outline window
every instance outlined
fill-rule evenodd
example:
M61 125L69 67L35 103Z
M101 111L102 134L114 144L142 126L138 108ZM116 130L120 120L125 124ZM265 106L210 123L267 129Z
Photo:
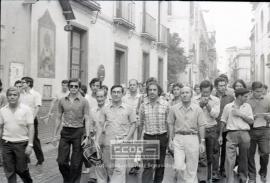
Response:
M161 87L163 88L163 69L164 71L163 66L163 59L162 58L158 58L158 80Z
M69 73L70 78L78 78L81 80L82 84L87 84L87 68L86 49L86 31L78 28L74 27L72 31L71 30L70 43L70 75Z
M114 84L126 84L127 82L127 48L124 46L123 46L116 44L115 49L115 62L114 69L115 73Z
M148 79L149 77L150 64L149 53L143 52L143 58L142 69L143 73L142 78L145 83L146 79Z
M168 15L172 15L172 1L168 1L168 6L167 13Z

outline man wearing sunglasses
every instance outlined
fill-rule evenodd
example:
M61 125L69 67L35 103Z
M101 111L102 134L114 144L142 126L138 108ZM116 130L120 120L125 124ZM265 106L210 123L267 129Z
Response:
M61 120L63 127L60 134L60 140L58 148L58 155L57 160L59 168L64 180L64 183L71 183L80 182L82 166L83 155L82 146L85 146L88 142L90 130L89 113L89 105L86 99L79 94L79 89L81 86L81 82L77 79L70 79L68 83L69 91L70 91L69 95L60 99L58 107L58 112L56 120L56 129L55 127L53 142L56 141L56 136L60 130L60 126ZM84 131L87 137L83 140ZM70 147L72 146L71 155L70 152Z

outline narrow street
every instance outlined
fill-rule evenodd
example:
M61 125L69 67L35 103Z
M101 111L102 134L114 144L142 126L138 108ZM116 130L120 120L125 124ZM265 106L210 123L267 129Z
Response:
M42 166L43 167L36 167L35 165L36 161L34 155L32 154L31 156L30 171L34 183L62 183L62 178L60 173L58 167L56 160L57 152L57 148L53 146L50 144L43 144L43 148L45 155L46 160ZM164 183L173 183L174 177L172 166L172 160L171 156L167 156L166 161L167 168L165 170L165 176L163 182ZM140 183L140 181L139 177L141 177L140 173L139 176L130 176L130 174L127 178L127 183ZM3 167L0 167L0 183L7 183L3 170ZM82 176L81 183L87 183L88 178L90 174L82 174ZM215 183L224 183L224 179L219 181ZM22 183L22 182L19 177L18 179L18 183ZM260 183L259 177L257 177L257 183ZM258 160L258 156L256 156L256 162L260 162ZM270 175L268 172L268 180L270 180ZM268 171L270 168L270 166L268 166Z

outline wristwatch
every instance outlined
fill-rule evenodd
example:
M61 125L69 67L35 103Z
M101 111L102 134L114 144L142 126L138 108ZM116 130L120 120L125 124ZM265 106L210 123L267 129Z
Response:
M29 143L28 142L28 146L33 147L33 144Z

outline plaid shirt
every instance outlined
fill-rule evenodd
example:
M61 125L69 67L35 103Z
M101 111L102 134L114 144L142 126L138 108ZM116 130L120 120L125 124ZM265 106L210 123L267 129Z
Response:
M167 118L169 110L169 103L166 101L160 98L153 104L149 102L151 101L145 99L144 103L142 103L140 110L140 124L145 126L145 133L148 134L152 135L157 134L162 134L166 132L167 132Z

